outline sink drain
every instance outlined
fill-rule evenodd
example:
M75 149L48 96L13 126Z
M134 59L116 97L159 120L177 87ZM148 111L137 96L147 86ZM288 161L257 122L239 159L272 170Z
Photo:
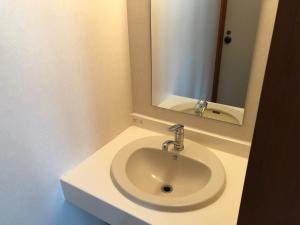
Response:
M161 188L162 192L167 193L171 193L173 191L173 187L171 185L167 184L165 186L164 184Z

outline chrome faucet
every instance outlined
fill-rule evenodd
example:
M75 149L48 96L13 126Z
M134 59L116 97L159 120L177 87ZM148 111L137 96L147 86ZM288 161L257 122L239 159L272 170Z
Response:
M199 100L195 106L195 113L201 116L203 116L204 111L207 109L208 105L208 101L204 98L203 98Z
M175 133L175 141L170 140L166 141L162 144L162 150L164 151L168 151L169 149L169 145L173 144L174 146L174 150L176 151L180 151L184 150L184 126L180 124L175 124L177 125L170 126L168 130Z

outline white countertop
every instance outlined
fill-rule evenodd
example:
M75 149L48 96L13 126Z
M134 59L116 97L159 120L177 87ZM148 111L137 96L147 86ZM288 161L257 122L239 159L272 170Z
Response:
M118 151L125 145L137 139L149 136L162 135L159 133L133 126L132 126L118 136L98 151L75 168L62 177L62 183L65 195L67 200L111 224L143 224L166 225L236 225L248 159L247 158L235 155L219 150L211 149L219 158L223 164L226 172L227 182L225 190L221 197L214 203L206 207L194 211L182 212L163 212L143 207L131 201L125 197L116 189L111 180L110 173L111 162ZM127 215L132 218L137 218L133 223L131 219L127 219Z

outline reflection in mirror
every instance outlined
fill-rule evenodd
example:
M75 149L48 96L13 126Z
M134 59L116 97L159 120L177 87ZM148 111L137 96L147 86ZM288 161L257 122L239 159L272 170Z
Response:
M152 64L152 105L201 117L219 120L231 123L242 125L246 97L259 18L261 6L261 0L249 0L245 1L235 0L151 0Z

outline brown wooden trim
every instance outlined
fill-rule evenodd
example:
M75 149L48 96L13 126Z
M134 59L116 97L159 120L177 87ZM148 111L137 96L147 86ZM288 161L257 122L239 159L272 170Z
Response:
M266 73L258 115L255 130L246 178L240 211L238 225L300 225L300 0L280 0Z
M220 14L219 21L219 27L218 36L216 53L215 62L214 78L213 82L212 97L211 101L213 102L217 102L218 91L219 81L220 72L222 53L223 45L223 41L225 26L226 18L227 4L227 0L221 0Z

